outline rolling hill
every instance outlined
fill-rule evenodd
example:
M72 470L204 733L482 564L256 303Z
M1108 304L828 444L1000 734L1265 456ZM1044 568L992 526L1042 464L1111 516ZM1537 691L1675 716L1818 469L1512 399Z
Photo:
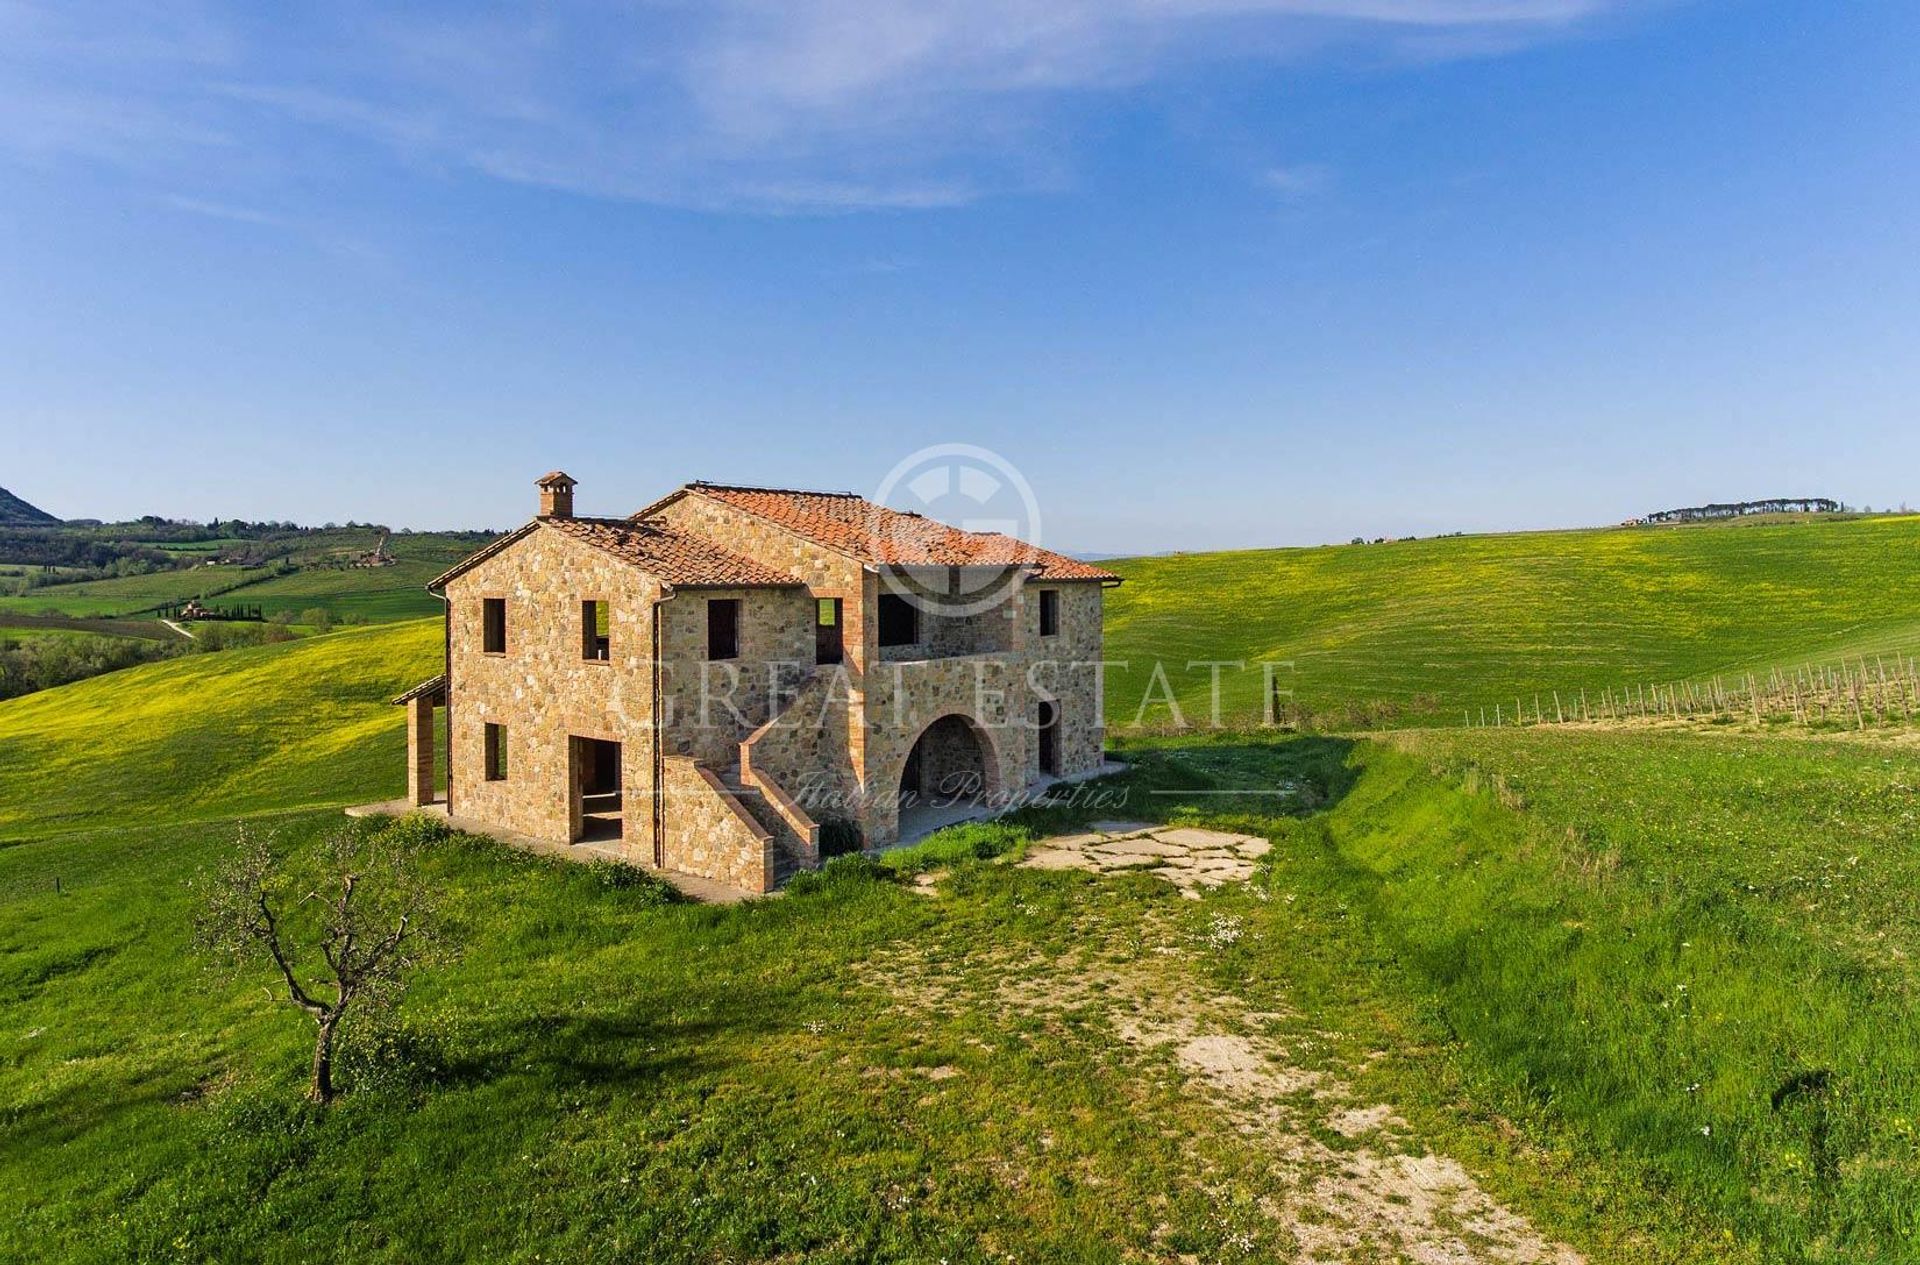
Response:
M313 804L341 804L399 793L404 745L401 715L387 700L438 670L443 645L438 621L414 621L346 630L293 642L193 656L126 669L0 704L0 840L17 840L134 816L145 822L170 822Z
M310 860L344 804L399 789L402 715L385 700L438 665L438 623L426 619L151 665L0 704L0 1016L10 1047L0 1063L0 1259L155 1259L192 1245L208 1259L468 1260L508 1241L589 1260L643 1242L649 1259L1154 1259L1168 1240L1206 1259L1285 1259L1302 1186L1286 1155L1297 1092L1276 1093L1249 1129L1192 1087L1198 1066L1115 1038L1150 1013L1199 1013L1226 995L1239 1022L1211 1039L1306 1053L1308 1076L1356 1075L1363 1102L1396 1105L1395 1149L1434 1145L1591 1261L1904 1260L1919 1179L1908 1108L1920 1079L1913 997L1916 756L1885 744L1774 736L1506 730L1265 741L1238 736L1132 743L1128 809L1261 833L1273 847L1254 882L1187 902L1147 875L1092 876L992 865L966 835L938 861L951 874L926 892L856 871L813 892L728 908L662 905L644 884L463 839L431 839L421 854L462 951L422 981L340 1107L324 1113L300 1101L309 1026L254 975L210 973L190 945L199 884L232 845L238 816ZM1313 812L1222 806L1222 791L1277 782L1313 787ZM1340 1126L1342 1157L1376 1155Z
M211 605L257 607L265 616L323 608L332 618L384 623L439 613L440 602L425 591L426 582L492 538L479 532L408 533L387 537L381 529L362 527L289 531L256 539L156 541L144 546L177 566L129 575L62 575L10 593L0 585L0 613L122 617L149 615L192 598L206 599ZM119 538L138 536L140 524L90 529L77 533ZM355 565L385 539L386 566ZM17 577L42 568L21 564L8 568ZM0 552L0 568L7 568L4 552Z
M1920 516L1756 522L1455 537L1367 545L1172 555L1109 562L1127 582L1108 594L1106 658L1130 663L1108 673L1108 726L1120 732L1138 716L1153 661L1162 661L1189 720L1207 715L1208 669L1186 666L1204 660L1285 661L1294 665L1276 679L1303 711L1331 727L1386 723L1460 723L1462 713L1537 693L1595 691L1851 657L1920 651ZM1257 669L1222 672L1223 712L1228 719L1257 720L1262 713L1261 674ZM1164 724L1168 709L1154 706L1143 719Z
M0 525L33 526L49 526L59 524L62 520L21 499L5 489L0 487Z

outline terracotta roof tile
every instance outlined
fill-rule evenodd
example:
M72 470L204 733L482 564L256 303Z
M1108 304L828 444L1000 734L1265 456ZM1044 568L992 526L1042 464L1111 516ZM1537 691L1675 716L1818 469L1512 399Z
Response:
M821 492L695 483L686 488L778 524L800 536L873 565L924 566L1031 566L1040 580L1119 580L1112 572L998 533L968 532L919 515L896 511L851 493Z
M747 558L729 552L700 537L655 523L589 518L547 518L539 521L544 525L604 551L674 585L685 587L782 587L799 585L801 581Z
M446 691L447 677L444 671L413 687L392 700L394 705L401 705L423 696L432 696L437 703L443 702Z

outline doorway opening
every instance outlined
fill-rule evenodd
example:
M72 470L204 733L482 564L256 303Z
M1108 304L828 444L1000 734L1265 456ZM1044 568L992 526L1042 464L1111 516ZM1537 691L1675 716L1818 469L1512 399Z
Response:
M1038 701L1036 721L1038 736L1039 770L1042 775L1056 777L1060 775L1060 736L1058 707L1053 701L1043 699Z
M593 842L617 840L623 837L623 800L621 770L621 744L613 741L575 737L570 739L572 783L577 800L577 814L580 824L576 842Z

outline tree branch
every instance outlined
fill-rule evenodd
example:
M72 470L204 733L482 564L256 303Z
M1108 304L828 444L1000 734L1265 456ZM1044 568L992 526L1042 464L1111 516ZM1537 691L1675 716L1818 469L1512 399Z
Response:
M261 918L259 937L265 944L283 976L292 1001L317 1019L324 1018L329 1008L313 998L302 988L284 954L278 937L277 926L269 905L264 887L257 894L256 902Z

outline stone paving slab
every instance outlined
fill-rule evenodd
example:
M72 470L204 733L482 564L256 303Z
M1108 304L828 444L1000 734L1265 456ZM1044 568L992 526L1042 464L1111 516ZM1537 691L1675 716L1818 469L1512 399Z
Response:
M1271 843L1261 837L1187 826L1157 826L1145 822L1099 821L1092 823L1095 833L1079 833L1038 840L1022 862L1028 867L1049 870L1078 869L1094 873L1145 871L1172 883L1187 898L1200 899L1201 889L1247 880L1255 874L1257 859L1271 850Z
M1192 827L1175 827L1155 830L1155 837L1168 842L1192 848L1231 848L1253 843L1265 843L1258 837Z
M1177 844L1165 842L1153 835L1127 837L1089 850L1109 856L1138 858L1156 856L1171 857L1189 855L1189 850Z
M1040 847L1030 850L1023 863L1030 868L1059 870L1088 868L1086 856L1078 850L1058 848Z

